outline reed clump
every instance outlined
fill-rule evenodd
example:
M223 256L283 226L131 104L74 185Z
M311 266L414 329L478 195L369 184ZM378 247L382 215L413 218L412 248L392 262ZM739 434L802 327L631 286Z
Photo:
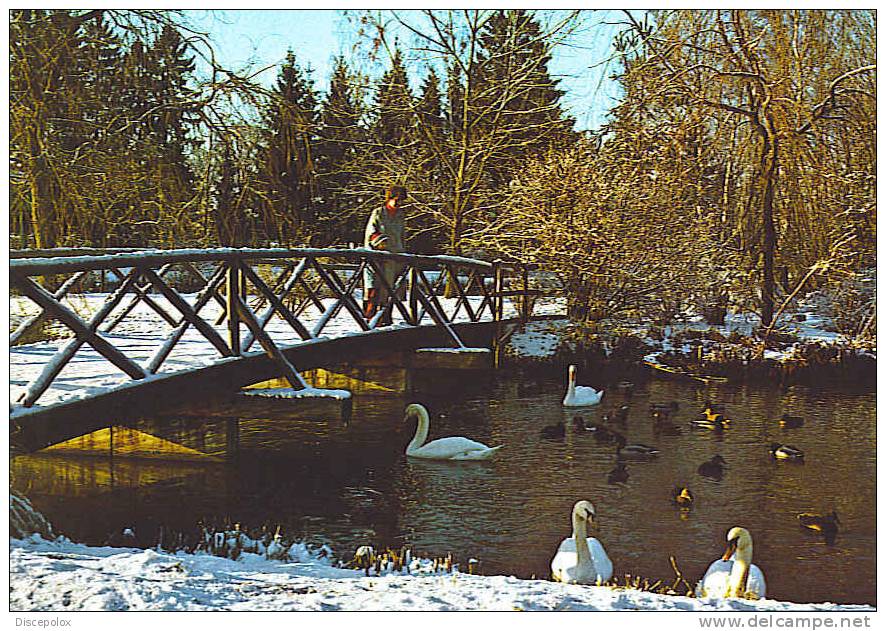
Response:
M366 576L378 576L386 574L450 574L460 571L460 565L455 562L451 553L441 556L431 556L414 553L411 549L404 546L396 549L388 547L377 552L372 546L360 546L351 560L343 563L343 567L363 570ZM467 561L467 573L474 574L480 562L472 558Z
M199 524L196 536L186 536L181 533L165 537L161 534L157 546L167 550L209 554L236 560L247 554L256 555L267 559L288 562L302 562L314 559L327 559L331 565L349 569L362 570L366 576L379 576L389 574L417 575L442 574L451 574L462 571L462 565L455 561L452 553L436 556L417 553L408 547L381 547L377 549L370 545L361 545L350 559L339 557L328 544L310 544L301 539L287 536L279 525L273 526L267 524L251 529L240 524L227 522L217 525ZM465 571L471 574L476 573L481 562L471 557L464 565Z
M621 578L615 576L602 585L613 589L632 590L644 591L661 595L694 597L695 593L691 584L685 579L676 562L675 558L671 555L670 562L675 574L675 578L669 582L662 579L655 580L645 577L625 573Z

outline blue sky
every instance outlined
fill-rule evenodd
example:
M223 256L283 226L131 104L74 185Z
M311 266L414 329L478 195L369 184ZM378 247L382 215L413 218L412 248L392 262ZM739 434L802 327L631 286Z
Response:
M352 64L366 71L371 71L360 54L355 53L353 46L357 40L352 20L359 14L335 10L192 10L185 12L195 30L209 32L217 56L223 65L235 69L249 67L255 70L282 62L289 47L293 50L300 64L312 67L317 88L325 92L331 70L331 60L337 54L344 53ZM550 65L552 73L561 77L561 88L567 92L562 103L577 120L579 128L594 128L603 122L606 110L614 104L616 85L606 77L612 72L612 66L599 66L610 54L609 45L614 28L601 22L615 18L614 12L587 12L582 29L572 41L572 47L559 49ZM414 89L425 72L424 64L409 66ZM264 84L271 85L278 74L275 67L258 75Z

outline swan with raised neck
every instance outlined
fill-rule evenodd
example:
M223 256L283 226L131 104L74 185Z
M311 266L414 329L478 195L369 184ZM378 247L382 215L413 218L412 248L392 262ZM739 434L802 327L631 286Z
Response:
M764 598L766 590L765 580L761 569L752 563L753 553L753 540L748 530L741 527L734 527L727 533L727 546L722 557L711 564L701 581L699 591L702 596L729 598Z
M567 390L562 404L567 407L577 407L595 405L599 403L603 396L604 392L595 390L594 388L587 386L577 386L575 382L577 369L575 365L570 365L568 369L568 377Z
M573 537L575 541L576 553L578 561L577 566L587 566L588 570L587 573L595 576L596 572L587 541L587 527L592 523L596 514L595 509L592 503L588 501L581 501L575 505L572 515Z
M607 581L612 575L612 564L601 544L596 538L587 538L587 528L596 519L596 509L590 501L580 500L574 506L571 513L572 527L572 537L562 541L555 556L551 562L552 576L554 580L567 583L596 584Z
M427 410L422 404L414 403L406 406L404 422L415 418L417 423L415 433L405 452L407 456L430 459L445 460L482 460L487 459L494 455L502 446L490 447L482 443L464 437L456 436L442 438L426 443L429 429L429 415Z

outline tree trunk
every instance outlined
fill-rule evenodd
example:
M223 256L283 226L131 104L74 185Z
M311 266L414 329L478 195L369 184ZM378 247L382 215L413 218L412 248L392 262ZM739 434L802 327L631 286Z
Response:
M453 216L454 220L452 226L450 234L450 254L456 256L461 256L461 250L460 246L461 240L461 215L458 209L454 209ZM453 284L457 280L448 274L444 292L444 297L451 298L456 296L456 291Z
M38 249L56 247L56 229L51 192L51 177L45 157L42 153L42 149L36 124L29 131L30 173L29 172L31 201L30 230L34 237L34 246Z
M761 315L762 325L768 327L771 323L774 312L775 262L775 252L777 245L777 240L774 216L774 198L778 164L778 141L769 113L762 116L763 126L763 145L761 157L761 173L763 181L762 215L763 225L763 274Z

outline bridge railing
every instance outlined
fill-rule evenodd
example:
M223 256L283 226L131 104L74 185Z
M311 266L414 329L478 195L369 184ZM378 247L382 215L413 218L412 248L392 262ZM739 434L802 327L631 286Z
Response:
M183 366L181 360L170 367L172 352L187 353L197 340L217 359L239 357L253 350L256 342L279 363L284 376L297 388L306 386L280 348L332 335L371 331L387 325L416 326L432 324L445 330L453 346L464 346L452 325L458 322L502 321L507 318L530 320L539 291L530 288L528 267L459 257L394 254L363 249L245 249L224 248L207 250L77 251L12 252L10 263L10 283L17 300L28 299L31 309L10 335L10 345L20 344L51 319L62 325L68 338L42 364L15 401L23 407L33 407L84 345L135 381ZM363 278L368 271L380 280L386 297L376 313L367 318L362 305ZM93 279L98 274L111 286L107 292L98 291ZM389 285L382 270L386 264L395 266L394 282Z

